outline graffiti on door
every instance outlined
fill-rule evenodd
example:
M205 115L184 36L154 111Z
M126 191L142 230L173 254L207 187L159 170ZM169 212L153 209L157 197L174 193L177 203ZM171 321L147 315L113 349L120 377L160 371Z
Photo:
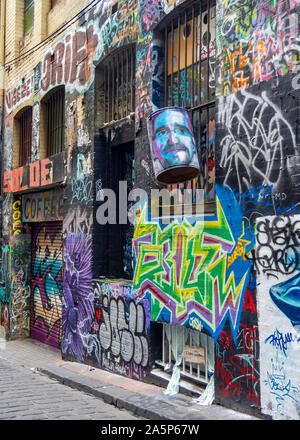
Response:
M44 223L36 225L33 229L32 240L32 269L31 328L31 336L42 341L54 346L59 347L61 339L61 319L62 297L62 254L61 231L60 223Z

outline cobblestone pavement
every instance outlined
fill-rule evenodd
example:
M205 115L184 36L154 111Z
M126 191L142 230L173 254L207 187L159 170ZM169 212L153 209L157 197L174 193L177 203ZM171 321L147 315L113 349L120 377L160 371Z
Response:
M106 420L109 425L110 420L128 420L127 424L131 423L136 425L138 420L146 421L153 420L173 421L200 420L260 420L255 416L241 413L219 405L199 405L195 398L178 393L174 395L165 395L165 387L119 375L112 372L75 362L66 361L62 359L60 350L30 338L8 341L0 346L0 419L12 418L19 419L21 413L23 418L47 419Z
M18 367L0 358L0 419L5 420L105 420L142 420L125 410L121 410L81 391L70 388L33 370L21 366Z

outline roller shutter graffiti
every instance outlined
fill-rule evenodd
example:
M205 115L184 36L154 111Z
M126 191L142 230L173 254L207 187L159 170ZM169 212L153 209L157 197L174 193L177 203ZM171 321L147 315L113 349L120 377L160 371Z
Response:
M31 326L30 333L31 337L40 341L56 347L60 347L61 339L62 298L62 224L59 222L49 222L47 223L39 223L32 226L32 270L31 293Z

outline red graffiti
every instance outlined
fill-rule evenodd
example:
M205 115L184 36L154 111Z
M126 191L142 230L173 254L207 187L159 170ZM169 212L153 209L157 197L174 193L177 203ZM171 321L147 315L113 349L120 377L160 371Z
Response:
M98 37L94 30L94 26L92 22L85 30L80 29L72 34L68 33L63 41L59 41L55 46L53 50L49 50L45 55L42 68L42 73L41 88L45 93L49 88L63 83L67 85L76 85L83 86L91 79L92 63L95 49L98 43Z
M245 358L234 355L230 357L230 363L235 369L235 374L226 366L221 358L217 358L217 364L216 377L220 379L217 383L217 391L227 397L239 397L243 395L248 400L253 402L258 407L260 399L259 384L259 373L255 366L255 361L251 357Z
M258 341L258 326L249 327L245 324L241 323L239 329L236 342L234 342L232 334L228 335L224 329L221 331L218 341L219 345L225 350L229 350L232 351L237 349L244 354L253 355L256 351L255 349L256 341Z
M16 168L12 170L4 171L3 176L3 192L14 192L23 191L32 188L48 185L52 183L52 171L53 165L50 159L47 158L42 160L33 162L29 165L29 183L24 171L27 166Z
M250 289L247 289L245 293L245 297L243 307L243 311L245 311L249 309L252 313L257 313L255 305L253 299L252 294Z

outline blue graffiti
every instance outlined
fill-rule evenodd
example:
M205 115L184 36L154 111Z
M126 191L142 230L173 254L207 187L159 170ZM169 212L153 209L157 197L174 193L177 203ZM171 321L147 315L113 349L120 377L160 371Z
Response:
M281 197L286 197L286 194L273 194L274 185L272 184L270 185L260 185L256 187L251 187L242 193L236 192L235 191L235 195L238 199L242 210L245 214L249 214L258 210L264 210L264 215L270 215L274 214L278 215L283 214L292 214L298 212L294 203L291 203L291 205L281 208L278 204L281 200L285 200Z
M290 399L296 402L298 402L296 397L299 392L299 388L292 385L291 379L287 378L284 366L284 362L279 360L277 351L275 359L271 358L272 370L271 372L267 371L267 379L263 382L269 386L270 392L274 396L277 403L277 409L285 402L286 398Z
M283 352L283 353L287 358L287 353L288 344L290 344L295 341L300 342L300 338L299 338L295 335L294 335L290 332L289 332L285 334L281 333L278 329L276 329L273 334L272 334L265 339L265 343L268 343L274 346L278 349Z
M276 305L290 320L293 326L300 326L300 274L298 274L287 280L288 281L281 282L271 287L270 292L271 298Z

